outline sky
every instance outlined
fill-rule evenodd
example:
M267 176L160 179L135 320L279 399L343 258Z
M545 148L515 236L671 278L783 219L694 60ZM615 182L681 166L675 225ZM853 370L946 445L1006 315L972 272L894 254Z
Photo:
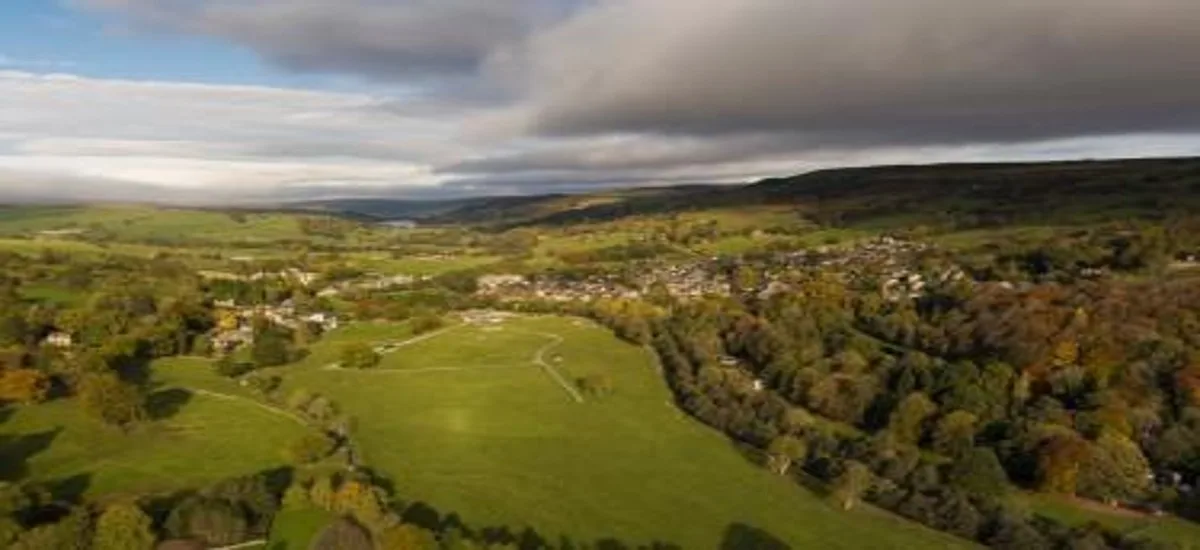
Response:
M432 198L584 191L610 187L745 182L828 167L878 164L1200 155L1200 3L1193 0L578 0L5 0L0 3L0 200L110 200L215 204L343 197Z

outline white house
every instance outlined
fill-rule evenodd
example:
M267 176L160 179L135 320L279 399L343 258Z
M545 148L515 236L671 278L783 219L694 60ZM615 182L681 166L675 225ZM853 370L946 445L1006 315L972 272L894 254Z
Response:
M56 331L48 335L44 341L45 344L53 347L66 348L73 346L73 337L68 333Z

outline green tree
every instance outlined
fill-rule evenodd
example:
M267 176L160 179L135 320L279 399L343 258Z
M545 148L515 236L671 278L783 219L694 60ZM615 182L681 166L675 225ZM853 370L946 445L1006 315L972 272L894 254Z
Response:
M924 393L914 392L904 398L889 419L889 429L899 442L914 445L919 444L922 434L925 421L937 411L937 406Z
M316 462L326 457L334 450L335 444L334 440L324 433L314 433L307 433L289 446L285 453L287 459L294 464L308 464Z
M873 482L873 475L867 466L857 461L849 460L843 466L843 471L834 481L832 485L831 496L835 503L844 510L850 510L860 501L862 496L870 487Z
M87 374L80 383L79 395L83 408L88 414L110 425L124 427L132 423L142 420L146 417L144 392L139 387L121 380L113 373Z
M951 484L971 494L993 497L1003 496L1007 492L1009 485L1007 475L995 453L990 449L979 447L975 447L960 455L950 468L948 480Z
M285 491L283 495L281 505L284 510L305 510L313 507L313 503L309 495L309 490L305 487L297 483L293 483Z
M341 366L345 368L360 369L367 369L376 367L381 361L381 356L373 348L369 343L359 341L346 344L342 347L340 355Z
M262 331L256 336L251 353L254 363L259 367L269 367L287 364L291 359L291 339L274 328Z
M807 456L808 450L806 443L797 437L789 435L785 435L776 438L771 442L767 450L768 464L769 468L778 475L786 475L793 464L803 462Z
M378 541L377 550L436 550L439 546L433 533L414 525L402 524L387 528L380 536Z
M1150 488L1150 482L1153 476L1147 460L1136 444L1125 437L1114 433L1104 433L1096 442L1089 446L1088 451L1080 466L1078 486L1079 491L1087 496L1108 501L1123 500L1133 500L1143 497Z
M387 510L381 490L364 482L354 481L347 481L340 486L334 496L335 511L348 514L375 533L380 533L393 523L392 517Z
M964 411L954 411L941 419L935 427L933 437L933 446L936 451L947 456L954 457L960 456L974 446L976 431L977 419L975 415Z
M85 510L76 509L56 523L39 526L20 535L15 542L10 546L8 550L88 550L91 539L91 523L89 515Z
M115 504L108 507L98 518L93 543L94 550L148 550L154 547L155 541L155 536L152 530L152 521L140 508L132 504Z

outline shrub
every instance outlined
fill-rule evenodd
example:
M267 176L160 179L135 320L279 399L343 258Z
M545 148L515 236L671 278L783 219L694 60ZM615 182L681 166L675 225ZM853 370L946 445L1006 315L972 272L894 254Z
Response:
M286 457L290 462L303 465L316 462L328 456L335 449L335 441L324 433L310 433L303 436L288 447L285 453Z
M79 391L81 402L85 411L90 415L110 425L123 427L131 423L142 420L146 417L144 392L140 388L119 379L114 373L86 375L81 382Z
M49 376L39 371L30 369L14 369L0 372L0 401L12 401L26 404L42 402L47 398L51 384Z
M343 368L362 369L367 369L372 368L378 365L382 359L380 355L374 350L372 346L364 342L354 342L345 345L341 351L341 364Z
M140 508L132 504L116 504L109 507L102 513L97 521L95 537L93 541L93 550L148 550L154 547L155 541L155 536L152 530L152 521Z

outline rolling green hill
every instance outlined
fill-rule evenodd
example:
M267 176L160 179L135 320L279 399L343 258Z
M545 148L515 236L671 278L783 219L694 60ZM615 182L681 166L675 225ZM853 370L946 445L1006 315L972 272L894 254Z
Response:
M749 532L799 548L958 548L968 544L870 508L843 514L817 495L748 461L719 434L677 411L649 353L615 339L608 331L583 321L552 317L511 319L499 325L461 326L408 341L403 325L360 325L328 335L302 365L282 368L286 388L320 391L357 419L356 446L364 461L394 481L402 500L420 502L444 516L453 513L472 526L529 527L551 542L562 536L577 541L612 539L639 544L657 541L687 548L715 548ZM374 370L352 371L332 368L342 342L355 341L405 341ZM612 377L612 395L574 397L574 379L594 374ZM546 372L539 360L552 365L571 390Z

